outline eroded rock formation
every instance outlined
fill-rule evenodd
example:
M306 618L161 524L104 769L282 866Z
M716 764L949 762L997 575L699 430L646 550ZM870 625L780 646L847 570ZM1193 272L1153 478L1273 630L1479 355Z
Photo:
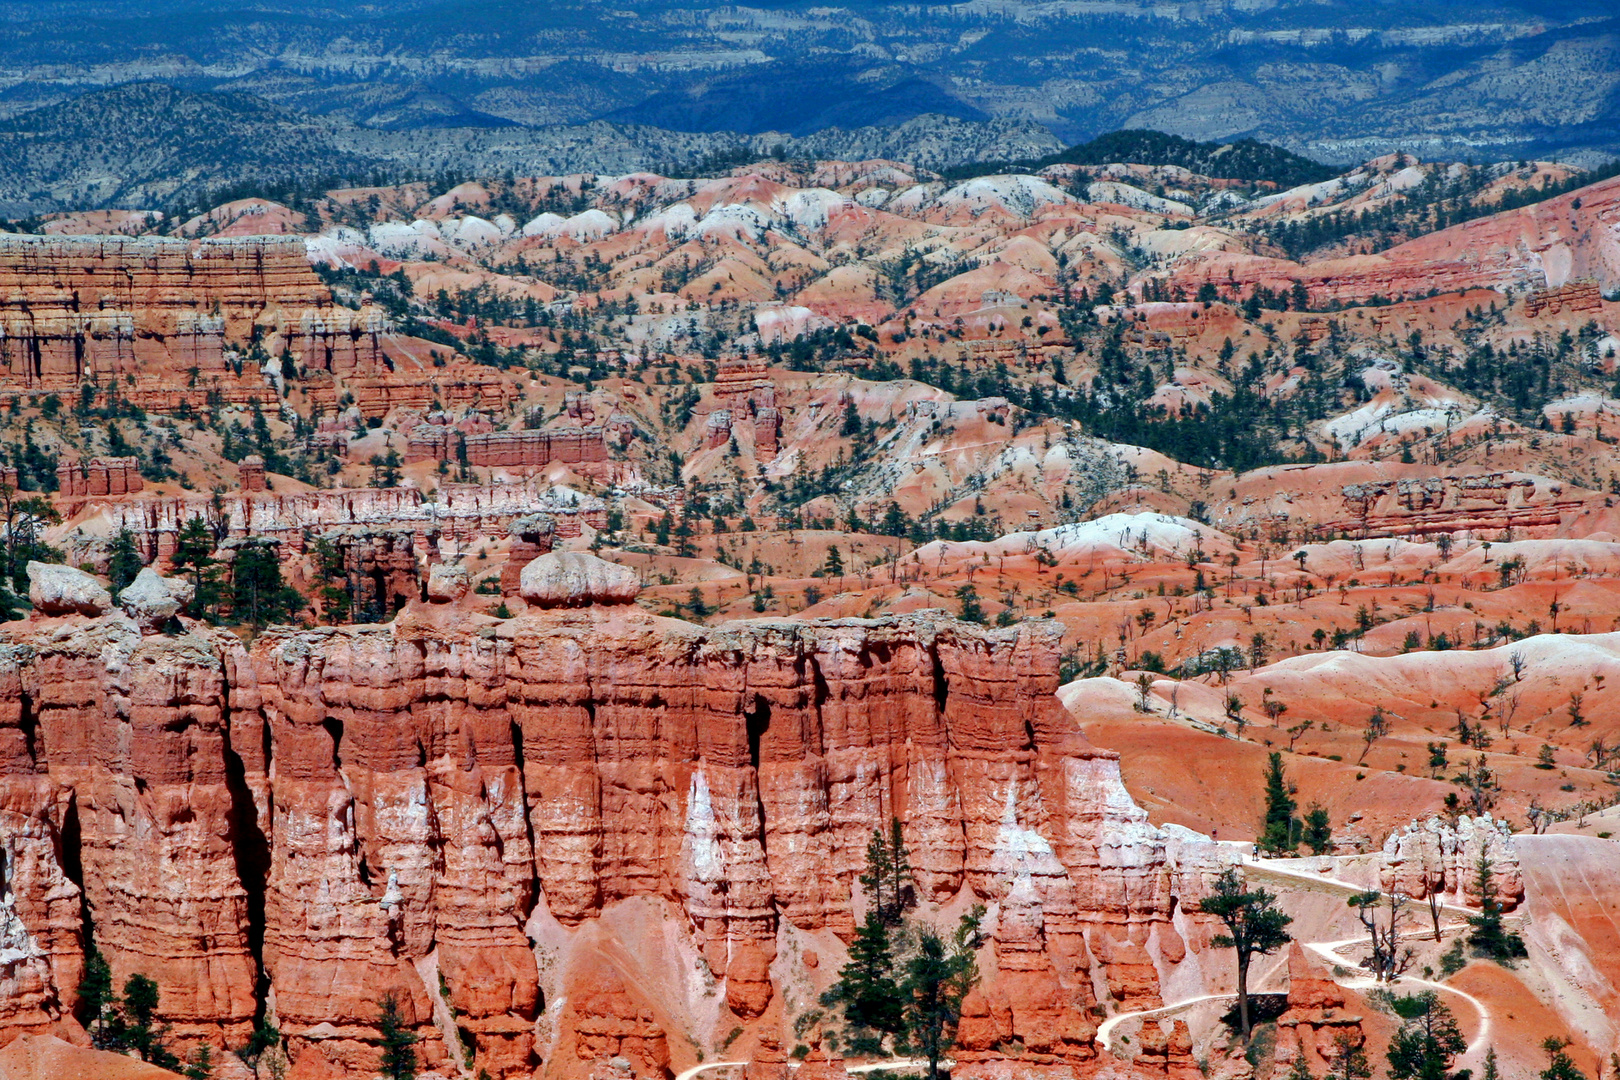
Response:
M1057 701L1057 624L982 631L933 612L874 621L736 623L705 628L623 607L564 609L497 622L478 615L443 624L411 607L389 626L272 630L251 645L190 623L179 636L146 634L119 613L46 632L18 630L0 656L0 804L8 829L8 887L39 978L0 1019L0 1030L37 1030L70 1008L86 944L93 937L119 978L141 970L160 982L163 1018L181 1035L242 1036L267 1002L287 1039L295 1077L374 1070L378 997L393 992L428 1064L468 1060L495 1076L586 1076L606 1057L630 1060L636 1075L669 1075L671 1030L656 1004L609 972L550 1016L529 928L539 916L575 936L623 902L663 904L737 1023L762 1017L778 995L771 969L782 930L853 932L853 889L871 830L896 815L903 823L923 899L947 903L960 894L992 905L984 985L971 1002L959 1054L964 1075L989 1075L1009 1040L1026 1048L1022 1066L1066 1077L1096 1057L1089 1006L1100 992L1136 1007L1157 1004L1160 976L1188 953L1172 916L1191 880L1166 862L1166 839L1125 796L1114 755L1089 746ZM88 894L90 919L81 922L77 880Z
M1478 866L1482 857L1490 863L1498 901L1509 911L1523 899L1524 887L1513 836L1506 823L1486 815L1478 818L1462 817L1453 825L1437 817L1412 824L1388 837L1380 855L1380 882L1382 887L1420 900L1432 894L1457 894L1469 904L1477 905L1480 899Z

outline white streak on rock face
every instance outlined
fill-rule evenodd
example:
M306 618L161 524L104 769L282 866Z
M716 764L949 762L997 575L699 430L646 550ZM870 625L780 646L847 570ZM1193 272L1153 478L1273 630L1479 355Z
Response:
M0 975L22 963L43 957L43 952L15 910L15 899L10 880L10 868L15 865L16 854L8 848L0 851Z
M719 840L719 828L706 775L699 769L693 776L689 797L683 844L683 859L693 882L710 883L723 879L724 859Z

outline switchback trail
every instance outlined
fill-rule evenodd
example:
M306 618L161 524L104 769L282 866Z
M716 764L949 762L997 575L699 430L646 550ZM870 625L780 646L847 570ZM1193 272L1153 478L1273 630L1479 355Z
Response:
M1385 984L1368 977L1342 977L1337 973L1351 965L1337 951L1364 941L1364 936L1332 941L1300 942L1302 947L1327 962L1331 979L1343 988L1357 990L1396 987L1409 984L1431 989L1462 998L1473 1007L1479 1017L1479 1027L1464 1054L1471 1055L1483 1051L1487 1044L1491 1027L1491 1015L1484 1003L1469 993L1439 982L1403 975L1396 983ZM1254 880L1283 879L1307 883L1349 896L1364 891L1363 887L1314 872L1276 865L1260 859L1245 858L1242 864L1247 876ZM1234 992L1195 996L1151 1009L1122 1013L1108 1019L1100 1025L1094 1038L1101 1047L1112 1052L1111 1037L1117 1024L1130 1019L1157 1019L1207 1001L1237 999ZM1443 903L1440 910L1455 914L1472 915L1478 912L1452 903ZM1466 923L1442 927L1442 933L1460 930ZM1274 968L1256 983L1262 983L1276 972Z
M928 1064L927 1059L903 1058L846 1066L846 1071L852 1074L864 1074L884 1070L896 1070L918 1068L926 1068ZM699 1064L678 1074L675 1080L693 1080L705 1071L727 1067L748 1065L748 1061L718 1061ZM789 1062L787 1068L795 1069L800 1066L801 1062ZM952 1063L947 1060L940 1063L947 1068Z

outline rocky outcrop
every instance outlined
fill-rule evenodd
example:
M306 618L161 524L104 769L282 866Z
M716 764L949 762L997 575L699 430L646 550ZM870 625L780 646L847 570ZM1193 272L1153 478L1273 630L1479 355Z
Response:
M425 589L426 599L434 603L449 603L460 599L468 593L470 586L470 577L465 567L458 564L439 563L431 567Z
M503 595L517 595L520 591L523 571L531 561L550 551L557 531L557 519L550 514L534 514L515 519L510 523L508 557L502 569L500 584Z
M1574 490L1566 494L1562 484L1523 474L1495 472L1454 476L1431 476L1372 481L1346 485L1341 490L1347 518L1322 523L1328 534L1403 536L1461 532L1465 530L1506 532L1557 525L1584 503Z
M248 455L238 464L239 487L245 494L266 491L266 469L264 459L258 455Z
M763 360L745 357L736 357L722 361L718 367L713 393L717 406L706 422L706 446L711 449L726 445L731 437L734 424L746 420L751 421L755 455L762 460L771 460L778 453L782 416L778 406L776 387Z
M498 468L527 468L544 466L553 462L576 464L603 462L608 460L603 428L599 426L553 429L505 431L464 434L449 426L423 423L409 433L405 457L406 462L430 460L443 462L462 461L471 466Z
M147 562L170 558L176 550L179 531L193 518L204 519L216 533L229 537L264 536L282 541L285 550L302 552L318 534L338 529L409 529L421 557L428 558L441 537L463 544L485 539L503 538L514 521L539 513L571 526L570 535L579 535L582 522L598 529L605 526L607 510L601 499L539 484L443 484L431 500L417 488L317 490L293 494L261 493L226 495L217 501L209 495L142 496L108 501L104 510L109 531L129 530ZM72 562L92 558L96 540L69 529L50 535L51 542L65 547Z
M573 1055L581 1064L589 1063L591 1080L666 1080L671 1074L668 1039L651 1006L642 995L634 993L611 967L603 964L575 974L574 984L581 990L581 998L570 1006L573 1015L563 1025L573 1035Z
M77 499L96 496L122 495L139 492L144 489L144 481L140 473L137 459L130 457L96 457L85 464L73 459L65 460L57 466L60 498Z
M195 596L195 586L186 580L162 578L152 567L145 567L137 575L133 582L121 591L118 600L125 613L145 632L156 632L167 626Z
M1505 910L1512 910L1524 897L1524 886L1513 836L1506 823L1486 815L1478 818L1462 817L1453 825L1438 817L1411 824L1387 837L1379 859L1381 887L1419 900L1433 894L1457 894L1472 906L1479 903L1478 863L1484 855L1492 865L1497 898Z
M1296 940L1287 946L1286 967L1288 981L1287 1008L1278 1020L1278 1061L1285 1064L1303 1054L1311 1070L1323 1069L1333 1060L1337 1036L1348 1036L1356 1046L1364 1041L1361 1015L1348 1010L1345 992L1306 953Z
M521 571L520 589L523 599L542 608L574 607L633 603L640 590L640 583L634 571L584 552L546 553L530 561Z
M238 781L240 747L233 748L228 701L227 660L241 649L224 636L146 636L119 614L5 649L0 658L0 731L5 737L0 777L16 911L49 965L53 1007L62 1012L73 1005L86 945L93 940L120 981L137 970L158 981L165 1020L181 1038L205 1032L238 1040L250 1030L257 1006L256 918L250 850L240 845L257 821Z
M410 601L423 595L423 561L418 555L415 531L410 528L352 525L322 533L317 542L317 554L326 564L322 568L327 584L341 587L348 597L350 614L357 621L381 621ZM424 547L436 555L435 534Z
M51 616L74 613L92 616L100 615L112 607L112 597L104 585L92 575L68 566L30 561L26 568L29 581L29 601L37 611Z
M1524 299L1524 314L1531 319L1544 314L1555 315L1564 314L1592 316L1601 313L1603 309L1603 298L1600 288L1594 281L1586 280L1566 284L1557 288L1534 290Z
M0 308L39 309L54 305L75 310L140 312L139 334L164 334L177 330L179 316L215 310L244 331L266 308L281 306L320 307L331 304L329 292L310 268L301 237L257 237L192 241L155 237L7 235L0 238L0 295L9 298Z
M179 378L186 372L218 373L224 370L223 340L248 338L266 313L288 306L328 308L331 295L310 268L301 239L276 237L195 241L153 237L7 235L0 238L0 387L33 390L66 390L91 380L107 384L138 375L148 383L156 366ZM146 408L157 403L148 384L129 395Z
M389 626L267 631L247 651L234 636L204 630L148 637L120 615L14 641L0 673L0 805L28 846L12 877L17 915L49 969L36 1012L66 1006L90 933L120 980L138 970L159 980L162 1016L182 1035L240 1039L268 992L298 1077L374 1070L378 998L393 993L428 1065L462 1057L433 1021L440 990L474 1066L498 1077L528 1076L542 1056L565 1053L558 1075L585 1076L604 1058L625 1057L640 1077L668 1070L670 1022L655 1002L605 976L548 1013L527 928L540 919L586 949L591 926L626 901L665 906L705 977L740 1024L762 1016L777 997L771 967L782 930L853 932L852 891L871 829L900 818L923 898L945 902L959 895L992 905L984 985L965 1020L959 1071L987 1076L1010 1040L1026 1048L1025 1067L1068 1077L1093 1057L1092 988L1128 1003L1157 1004L1157 974L1187 954L1171 917L1179 898L1162 835L1125 796L1114 755L1089 747L1055 699L1059 632L1055 623L985 631L932 612L873 621L765 621L706 628L619 606L458 623L403 614ZM93 921L83 924L69 869L80 867Z

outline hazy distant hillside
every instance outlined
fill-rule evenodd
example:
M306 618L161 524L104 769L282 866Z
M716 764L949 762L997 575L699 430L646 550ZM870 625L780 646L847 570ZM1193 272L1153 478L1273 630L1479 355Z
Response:
M643 0L633 5L594 0L389 0L290 0L259 4L196 0L5 0L0 3L0 113L12 114L120 83L156 80L193 90L245 91L286 108L390 130L513 124L534 127L608 120L688 131L790 132L893 124L922 114L1019 119L1043 124L1068 144L1122 128L1152 128L1200 140L1262 139L1321 160L1350 161L1398 147L1427 156L1518 157L1581 150L1610 151L1620 144L1620 26L1610 0L1272 0L1068 0L1046 3L982 0L940 6L853 0L838 7L811 0L732 6L694 0Z
M531 128L508 125L393 130L361 127L341 119L297 113L248 94L187 92L157 83L140 83L97 92L0 121L0 216L16 217L56 210L114 206L186 208L220 189L249 182L275 184L442 176L533 175L691 168L718 159L747 159L777 152L803 157L857 159L885 157L932 169L976 161L1038 158L1060 149L1055 136L1027 120L972 121L928 114L896 124L820 132L801 139L785 134L690 133L600 121L580 125Z

